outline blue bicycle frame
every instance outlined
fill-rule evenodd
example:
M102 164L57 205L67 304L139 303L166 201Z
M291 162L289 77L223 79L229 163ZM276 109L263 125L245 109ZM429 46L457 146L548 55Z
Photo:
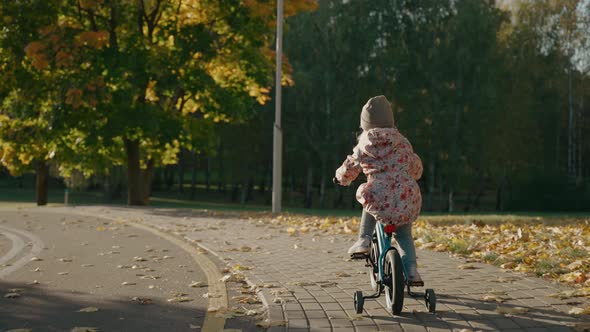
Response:
M381 223L377 223L376 231L377 235L377 240L379 248L380 256L379 254L378 262L374 262L377 264L379 273L379 281L383 282L384 278L384 272L383 270L385 257L388 251L391 246L391 236L386 236L384 229L384 225Z

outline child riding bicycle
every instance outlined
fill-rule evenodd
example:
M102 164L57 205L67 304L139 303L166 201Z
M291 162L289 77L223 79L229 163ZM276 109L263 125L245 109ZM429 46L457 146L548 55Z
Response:
M395 127L391 105L385 96L377 96L372 98L363 106L360 118L360 124L363 131L358 138L358 144L353 148L353 152L336 171L335 180L339 185L348 186L362 171L367 177L367 182L360 185L356 193L356 197L363 207L359 237L347 253L351 255L368 254L370 246L371 237L377 221L387 224L396 224L395 238L399 245L400 255L410 283L417 284L423 283L417 268L415 247L411 232L413 222L419 215L422 201L420 189L416 181L421 177L423 169L420 158L414 153L411 144Z

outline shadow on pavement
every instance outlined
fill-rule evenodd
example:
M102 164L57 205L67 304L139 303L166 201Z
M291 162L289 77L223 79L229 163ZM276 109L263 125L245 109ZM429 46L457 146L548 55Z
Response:
M0 331L22 328L27 328L36 331L69 331L76 327L93 327L101 331L195 331L200 330L205 313L194 306L174 304L159 301L146 305L124 298L115 301L111 300L98 299L92 303L89 299L93 294L75 293L65 290L56 290L20 283L15 283L0 281ZM95 312L78 312L81 308L94 307L100 309ZM20 297L12 298L4 297L10 293L21 293Z
M506 303L499 304L491 303L460 296L444 295L439 295L437 301L438 306L450 305L454 306L454 310L439 309L435 315L424 312L402 312L400 317L386 316L372 316L376 319L409 325L422 326L428 328L446 328L455 330L468 329L487 331L516 330L528 328L543 328L549 331L574 331L573 327L579 324L590 321L590 317L586 319L573 317L565 313L546 307L532 307L523 305ZM504 315L496 311L499 306L512 314ZM457 308L462 305L465 308Z

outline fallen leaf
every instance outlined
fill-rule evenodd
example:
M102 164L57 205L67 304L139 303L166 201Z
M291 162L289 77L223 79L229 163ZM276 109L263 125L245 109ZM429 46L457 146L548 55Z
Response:
M148 275L143 275L139 277L142 279L149 279L156 280L161 278L160 276Z
M570 310L569 310L568 314L575 316L584 315L590 315L590 306L583 308L577 307L573 308Z
M528 309L523 307L515 307L499 306L496 310L498 313L503 314L510 314L508 315L516 314L520 314L528 312Z
M136 283L132 282L123 282L121 285L125 286L136 285Z
M59 272L58 275L63 276L63 275L67 275L70 273L68 272Z
M146 305L153 304L153 300L149 298L137 297L133 297L132 300L133 302L137 302L142 305Z
M471 264L462 264L457 266L459 269L468 270L478 269L479 268Z
M189 324L189 328L192 329L199 329L202 327L199 325Z
M566 266L566 268L570 270L574 270L578 268L583 266L584 264L582 260L577 260Z
M349 277L351 276L347 273L343 272L340 272L336 273L336 276L339 277Z
M85 267L92 267L95 265L91 264L83 264L80 266Z
M60 258L59 261L64 262L72 262L72 259L70 258Z
M563 299L567 299L577 297L586 297L590 296L590 287L586 287L586 288L575 289L571 290L566 290L558 293L552 294L549 295L549 296L558 298Z
M232 274L227 274L223 276L220 280L222 282L240 282L244 280L244 276L240 274L236 273L230 273Z
M237 264L232 267L232 270L239 271L251 270L252 268L247 266L239 265L241 264Z
M80 312L84 312L88 313L91 312L95 312L99 311L99 309L95 307L87 307L83 308L77 311Z
M271 283L267 283L265 284L259 285L260 288L275 288L278 286L276 285Z
M493 302L502 303L506 301L508 299L504 297L496 294L486 294L482 296L482 300L486 302Z
M133 259L134 261L143 262L148 260L140 256L136 256Z
M180 296L182 297L175 297L168 299L167 298L167 302L175 303L178 302L188 302L193 301L193 299L185 296Z
M317 283L321 288L335 287L337 284L336 282L326 281L322 281Z
M71 329L70 332L98 332L98 328L94 327L75 327Z
M29 260L32 261L42 261L43 259L37 257L33 257Z
M266 328L270 328L276 326L284 326L288 323L287 322L286 320L275 320L273 321L265 320L261 322L258 322L256 325L259 327Z
M209 286L207 284L207 283L200 281L197 282L193 281L190 285L189 283L189 287L196 288L200 288Z
M270 291L270 294L275 296L288 293L290 293L292 292L286 289L274 289Z
M18 298L22 295L18 293L8 293L4 295L4 298Z

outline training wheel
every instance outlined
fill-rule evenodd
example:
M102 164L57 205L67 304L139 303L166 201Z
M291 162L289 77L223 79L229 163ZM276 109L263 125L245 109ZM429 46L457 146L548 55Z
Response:
M426 306L429 312L434 313L436 309L436 297L435 293L433 289L426 289L424 297Z
M354 294L354 307L357 314L361 314L363 312L364 300L364 299L362 291L356 291Z

